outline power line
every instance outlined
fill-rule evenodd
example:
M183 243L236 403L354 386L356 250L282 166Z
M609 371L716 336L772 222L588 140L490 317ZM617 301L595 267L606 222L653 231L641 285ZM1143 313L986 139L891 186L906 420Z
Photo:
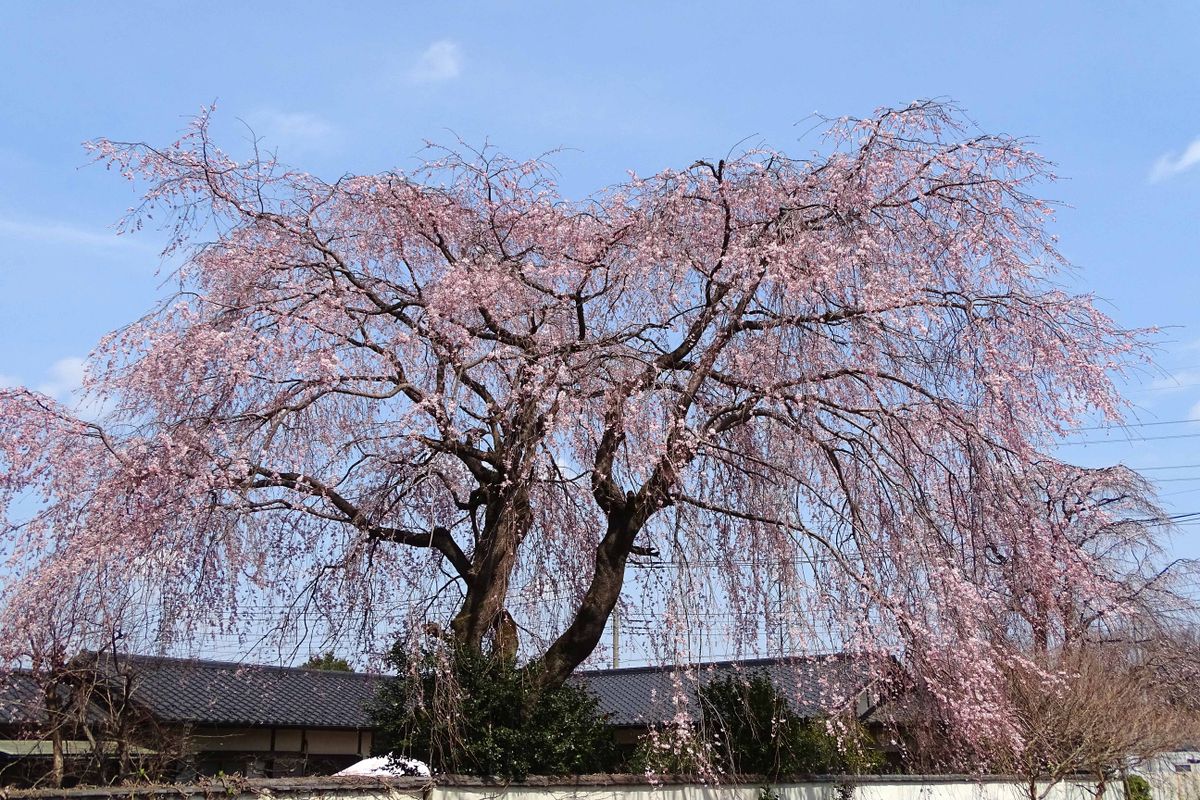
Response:
M1130 394L1150 392L1173 391L1183 389L1200 387L1200 383L1191 383L1154 386L1127 389L1125 393Z
M1200 433L1184 433L1182 434L1173 434L1156 436L1126 437L1123 439L1092 439L1077 441L1067 441L1062 443L1063 446L1069 446L1095 444L1111 444L1178 439L1187 439L1200 437Z
M1186 469L1200 468L1200 464L1184 464L1180 465L1165 465L1142 467L1129 467L1129 469L1139 472L1167 470Z
M1079 427L1068 429L1068 432L1075 432L1105 430L1118 430L1127 428L1161 426L1165 425L1188 424L1194 424L1200 422L1200 419L1195 419L1190 418L1178 420L1169 420L1142 422L1132 422L1117 424L1110 424Z

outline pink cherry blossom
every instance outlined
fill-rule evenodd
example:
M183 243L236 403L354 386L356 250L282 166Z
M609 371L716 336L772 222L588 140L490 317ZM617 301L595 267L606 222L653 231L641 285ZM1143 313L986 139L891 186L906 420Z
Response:
M952 106L923 103L830 124L823 151L804 160L765 150L636 178L579 201L561 197L547 164L511 161L492 151L437 150L422 170L322 180L269 160L237 161L210 142L207 111L178 142L164 148L99 140L95 157L145 188L125 228L168 217L173 251L184 255L175 294L146 316L109 335L90 358L87 389L113 409L99 425L78 420L49 399L22 389L0 390L0 499L8 558L0 601L0 646L9 660L22 658L31 631L68 597L100 625L117 625L95 599L136 588L155 610L154 642L185 641L203 627L248 631L263 621L242 612L268 602L283 632L315 615L336 631L361 631L366 642L436 622L473 648L506 638L520 621L520 649L547 683L561 682L594 651L617 601L667 611L663 657L696 630L696 609L722 609L737 619L746 647L773 615L786 616L795 640L858 653L884 677L899 663L968 738L1013 733L999 665L1032 643L1073 635L1071 616L1046 611L1056 598L1077 597L1096 620L1130 612L1126 583L1095 546L1130 517L1156 517L1152 506L1101 501L1130 475L1077 470L1050 455L1056 437L1083 419L1120 420L1123 406L1112 377L1141 359L1145 335L1121 329L1091 301L1056 288L1062 261L1047 230L1051 206L1034 194L1051 176L1046 163L1017 139L967 132ZM631 558L674 565L627 579Z

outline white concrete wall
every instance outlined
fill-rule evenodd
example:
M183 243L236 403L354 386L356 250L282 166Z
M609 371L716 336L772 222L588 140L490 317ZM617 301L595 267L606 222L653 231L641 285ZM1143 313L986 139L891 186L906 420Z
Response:
M264 797L300 800L764 800L759 785L709 786L697 784L669 784L661 785L625 784L601 785L593 779L583 779L588 785L533 785L487 786L483 785L431 786L409 779L348 778L264 779L189 787L130 786L73 790L72 798L102 800L133 798L191 800L220 796L235 800L260 800ZM868 778L851 787L832 782L781 784L770 787L780 800L1028 800L1028 788L1016 782L930 779L910 778L891 780ZM1094 800L1095 787L1085 783L1064 783L1038 789L1044 800ZM1107 787L1103 800L1123 800L1120 782ZM8 797L49 797L44 794L15 791ZM1174 800L1156 795L1153 800ZM1178 800L1200 800L1195 796Z
M832 782L771 785L778 800L1029 800L1028 786L1006 781L927 781L907 779L893 781L870 778L855 785L852 778L847 780L848 796L838 784ZM727 786L690 785L580 787L576 788L513 786L500 790L495 787L434 787L429 800L760 800L761 787L757 785ZM1095 800L1095 785L1088 783L1064 782L1047 788L1045 784L1038 786L1039 798L1046 800ZM1120 782L1106 786L1104 800L1124 800ZM1198 797L1179 800L1200 800Z

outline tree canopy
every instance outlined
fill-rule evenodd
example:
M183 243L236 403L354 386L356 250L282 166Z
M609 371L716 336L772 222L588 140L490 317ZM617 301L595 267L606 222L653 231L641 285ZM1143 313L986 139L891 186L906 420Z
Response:
M205 627L255 623L238 613L270 601L281 631L301 626L303 613L368 637L437 625L467 650L525 659L542 687L558 687L597 647L614 606L635 595L664 609L664 654L697 622L691 611L718 603L736 620L731 647L753 647L763 618L785 614L796 642L851 651L888 669L896 656L945 706L945 719L966 735L1014 731L1001 668L1054 617L1036 611L1047 596L1075 596L1089 615L1125 614L1129 587L1098 554L1099 531L1139 546L1125 527L1161 521L1137 477L1123 470L1083 471L1052 456L1054 439L1084 418L1117 423L1123 410L1112 376L1140 359L1144 336L1121 329L1089 299L1058 287L1064 263L1046 226L1052 207L1034 193L1052 174L1020 139L976 132L952 106L923 102L831 123L817 151L802 159L763 149L638 177L578 201L561 196L547 163L512 161L491 150L438 149L421 169L323 180L261 155L238 161L211 142L207 112L169 147L98 140L95 157L145 188L125 228L165 220L181 259L173 294L149 314L106 337L89 360L86 389L107 411L93 422L28 389L0 389L0 495L7 560L0 624L6 656L19 659L26 634L59 599L148 587L158 643L187 640ZM639 559L673 566L632 588L626 574ZM1080 490L1056 506L1046 488L1083 486Z
M350 672L354 670L345 658L337 657L333 651L327 651L323 653L312 655L303 665L305 668L329 671Z

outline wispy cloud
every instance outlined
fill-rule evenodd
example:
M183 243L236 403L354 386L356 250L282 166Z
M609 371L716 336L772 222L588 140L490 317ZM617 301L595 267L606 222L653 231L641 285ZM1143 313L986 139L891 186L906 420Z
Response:
M459 44L451 40L444 39L433 42L425 49L407 72L408 81L415 83L431 83L452 80L461 74L463 62L462 50Z
M338 128L323 117L309 112L283 111L275 109L261 109L248 117L251 127L271 144L279 144L293 150L308 150L326 148L337 139L339 132Z
M82 385L84 377L84 358L75 356L58 359L48 370L46 380L34 387L37 391L68 404L72 397Z
M28 220L0 217L0 237L10 237L54 244L78 246L115 248L120 247L133 247L141 249L150 249L149 245L143 242L136 242L125 236L120 236L114 231L107 231L84 228L62 222L45 220Z
M1150 182L1159 182L1173 177L1188 171L1200 165L1200 137L1196 137L1181 153L1170 152L1163 155L1158 158L1152 168L1149 176Z
M86 360L78 356L69 356L57 360L46 370L40 383L28 384L19 377L9 374L0 374L0 388L27 386L31 389L54 399L71 409L81 420L98 421L113 409L112 403L86 394L82 390L86 369Z
M1170 391L1186 389L1200 384L1200 370L1194 369L1181 369L1181 370L1156 378L1145 388L1155 391Z
M1187 416L1187 419L1192 420L1200 420L1200 402L1196 402L1190 409Z

